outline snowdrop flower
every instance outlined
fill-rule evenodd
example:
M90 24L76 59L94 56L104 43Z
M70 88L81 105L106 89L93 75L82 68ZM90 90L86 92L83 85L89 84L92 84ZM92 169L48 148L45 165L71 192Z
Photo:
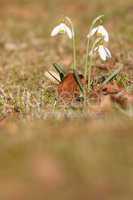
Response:
M97 32L98 36L102 36L105 42L108 42L109 40L109 35L106 29L101 25L100 25L96 27L91 30L91 32L86 36L89 38L96 34Z
M62 23L60 24L53 29L51 33L52 38L53 37L59 34L65 34L66 33L70 39L72 39L74 35L74 34L71 30L66 24Z
M110 59L112 57L110 52L108 48L107 48L102 45L101 45L94 50L96 51L97 50L102 60L105 61L108 59Z

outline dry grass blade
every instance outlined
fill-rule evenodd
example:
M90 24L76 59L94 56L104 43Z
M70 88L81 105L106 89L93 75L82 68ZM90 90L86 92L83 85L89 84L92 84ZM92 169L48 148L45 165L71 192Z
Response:
M58 74L53 71L46 71L45 73L45 77L52 81L54 83L60 83L61 82L60 77Z

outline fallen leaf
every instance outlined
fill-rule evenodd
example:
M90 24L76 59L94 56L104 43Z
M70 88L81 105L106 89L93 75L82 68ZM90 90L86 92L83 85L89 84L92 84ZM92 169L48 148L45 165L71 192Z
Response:
M58 86L58 93L60 98L63 98L63 100L66 99L67 101L71 101L80 95L80 90L78 85L76 81L73 73L68 73L64 79ZM79 75L79 78L82 84L85 84L85 81L83 75Z

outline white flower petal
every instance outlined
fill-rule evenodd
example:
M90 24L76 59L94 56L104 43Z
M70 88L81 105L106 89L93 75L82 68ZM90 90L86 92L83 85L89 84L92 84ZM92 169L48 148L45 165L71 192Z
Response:
M106 29L101 25L99 26L98 26L92 29L91 32L86 36L89 38L96 34L96 33L103 37L104 41L107 42L109 41L109 35Z
M70 39L72 39L74 35L74 33L72 33L71 29L67 26L65 24L64 29L65 27L65 31Z
M57 35L58 34L59 34L61 27L61 25L56 26L52 31L51 34L52 38L53 37Z
M66 25L67 24L62 23L60 24L53 29L51 33L51 35L52 37L58 35L60 33L61 34L65 34L66 33L71 40L73 36L71 29Z
M103 61L106 61L107 55L105 48L101 45L100 44L98 51L100 56Z
M109 50L105 47L101 45L100 45L98 49L99 54L102 60L105 61L106 61L106 60L111 58L111 54Z
M113 57L111 55L111 53L108 48L104 48L106 52L107 57L109 58Z
M109 40L109 35L107 31L104 27L100 25L98 28L97 33L102 35L104 39L104 41L108 42Z

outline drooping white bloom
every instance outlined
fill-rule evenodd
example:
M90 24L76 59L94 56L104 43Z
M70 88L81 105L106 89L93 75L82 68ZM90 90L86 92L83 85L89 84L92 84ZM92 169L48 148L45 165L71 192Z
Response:
M98 52L102 60L105 61L108 59L110 59L112 57L110 52L108 48L107 48L102 45L98 46L100 47L96 47L98 48L94 50L98 50Z
M91 31L87 36L88 38L94 36L92 35L98 34L98 35L103 37L104 41L107 42L109 41L109 35L106 29L101 25L100 25L96 27L91 30Z
M53 29L51 33L52 38L53 37L59 34L67 34L70 39L72 39L74 35L74 34L71 30L66 24L62 23L60 24Z

